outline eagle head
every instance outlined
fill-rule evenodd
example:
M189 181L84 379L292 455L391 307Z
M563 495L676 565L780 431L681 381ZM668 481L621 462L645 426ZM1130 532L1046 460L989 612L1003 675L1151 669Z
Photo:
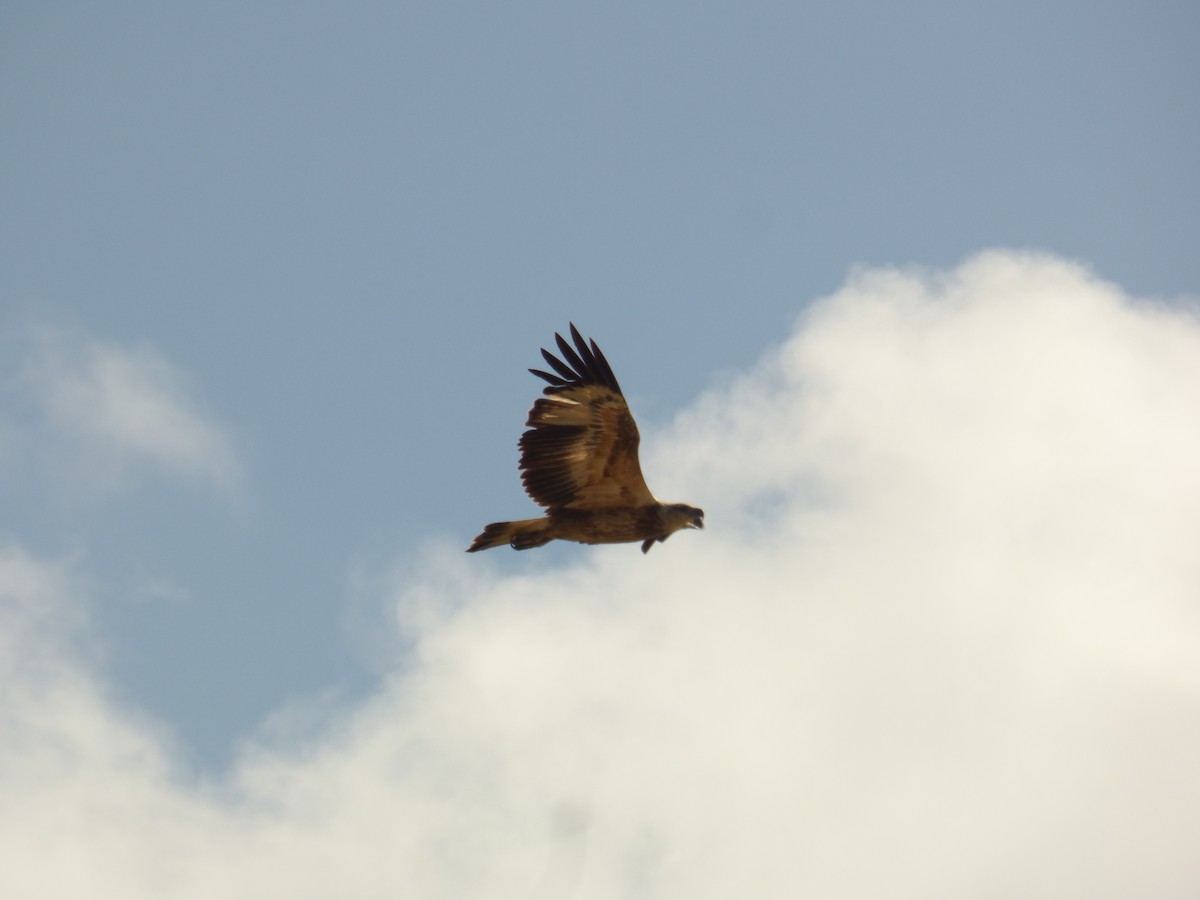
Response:
M667 504L666 510L671 530L678 530L687 528L704 529L704 513L702 509L685 504Z

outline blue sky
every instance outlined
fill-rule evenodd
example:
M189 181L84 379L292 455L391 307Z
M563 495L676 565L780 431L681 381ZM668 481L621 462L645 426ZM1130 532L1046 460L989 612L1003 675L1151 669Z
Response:
M547 586L702 551L722 559L754 523L747 511L823 503L839 482L798 475L776 458L757 460L758 482L703 457L715 447L737 459L747 448L713 441L712 420L743 435L734 400L768 418L747 384L770 393L781 346L804 346L820 298L920 292L944 298L1002 295L1004 265L957 268L994 247L1018 251L1023 286L1062 282L1065 295L1192 310L1199 286L1200 14L1190 3L856 3L624 4L6 3L0 19L0 535L15 585L50 584L54 644L117 719L152 736L179 776L237 784L251 746L268 735L279 753L381 704L385 686L424 665L423 649L453 633L399 625L428 593L449 609L469 609L493 588L563 602ZM454 558L485 522L534 514L516 475L516 438L539 383L524 370L571 320L601 343L640 420L652 490L706 508L710 530L678 537L643 559L636 549L551 546L533 553ZM1188 410L1169 390L1188 368L1167 345L1190 340L1189 319L1154 321L1138 349L1161 344L1162 372L1112 383L1095 372L1108 331L1081 318L1076 361L1133 409ZM858 379L907 373L851 346L831 383L850 396ZM924 351L867 315L872 352ZM930 370L953 382L971 358L931 353ZM1049 364L1034 341L1028 366L1051 378L1063 370ZM1023 334L1020 321L997 318L997 343ZM805 518L795 540L833 540ZM854 496L887 486L859 471ZM1144 433L1173 435L1166 411ZM886 403L877 409L882 435L895 423Z

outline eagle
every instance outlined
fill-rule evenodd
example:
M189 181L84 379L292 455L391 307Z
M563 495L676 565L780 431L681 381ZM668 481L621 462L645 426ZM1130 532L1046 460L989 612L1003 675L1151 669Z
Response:
M525 431L519 442L521 477L527 494L547 511L543 517L487 524L468 549L470 553L507 544L518 551L541 546L555 539L591 544L640 542L643 554L678 530L703 528L704 510L684 503L663 504L652 495L641 472L638 455L639 431L610 365L594 340L586 341L573 323L569 326L574 348L558 333L554 334L562 359L543 348L541 354L553 372L530 368L531 373L549 383L529 412Z

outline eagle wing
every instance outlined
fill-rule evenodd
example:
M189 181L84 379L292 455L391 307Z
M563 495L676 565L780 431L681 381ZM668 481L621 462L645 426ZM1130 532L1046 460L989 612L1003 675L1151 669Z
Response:
M574 348L559 334L555 334L561 360L543 348L542 355L553 371L529 370L550 384L531 409L526 424L529 428L520 439L520 468L526 492L537 504L552 509L592 510L650 505L657 502L647 487L638 460L639 432L610 366L594 340L586 342L573 323L570 327Z

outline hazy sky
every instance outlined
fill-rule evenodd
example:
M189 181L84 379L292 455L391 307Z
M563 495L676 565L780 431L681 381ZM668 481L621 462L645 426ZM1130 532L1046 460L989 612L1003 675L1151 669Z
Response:
M945 3L554 5L550 4L7 4L0 12L0 709L0 852L3 896L830 897L1190 896L1200 815L1200 453L1200 175L1200 12L1187 3ZM525 371L571 319L602 345L641 423L646 478L659 496L703 506L709 526L640 554L635 546L462 553L484 522L534 514L516 475L516 441L539 382Z

